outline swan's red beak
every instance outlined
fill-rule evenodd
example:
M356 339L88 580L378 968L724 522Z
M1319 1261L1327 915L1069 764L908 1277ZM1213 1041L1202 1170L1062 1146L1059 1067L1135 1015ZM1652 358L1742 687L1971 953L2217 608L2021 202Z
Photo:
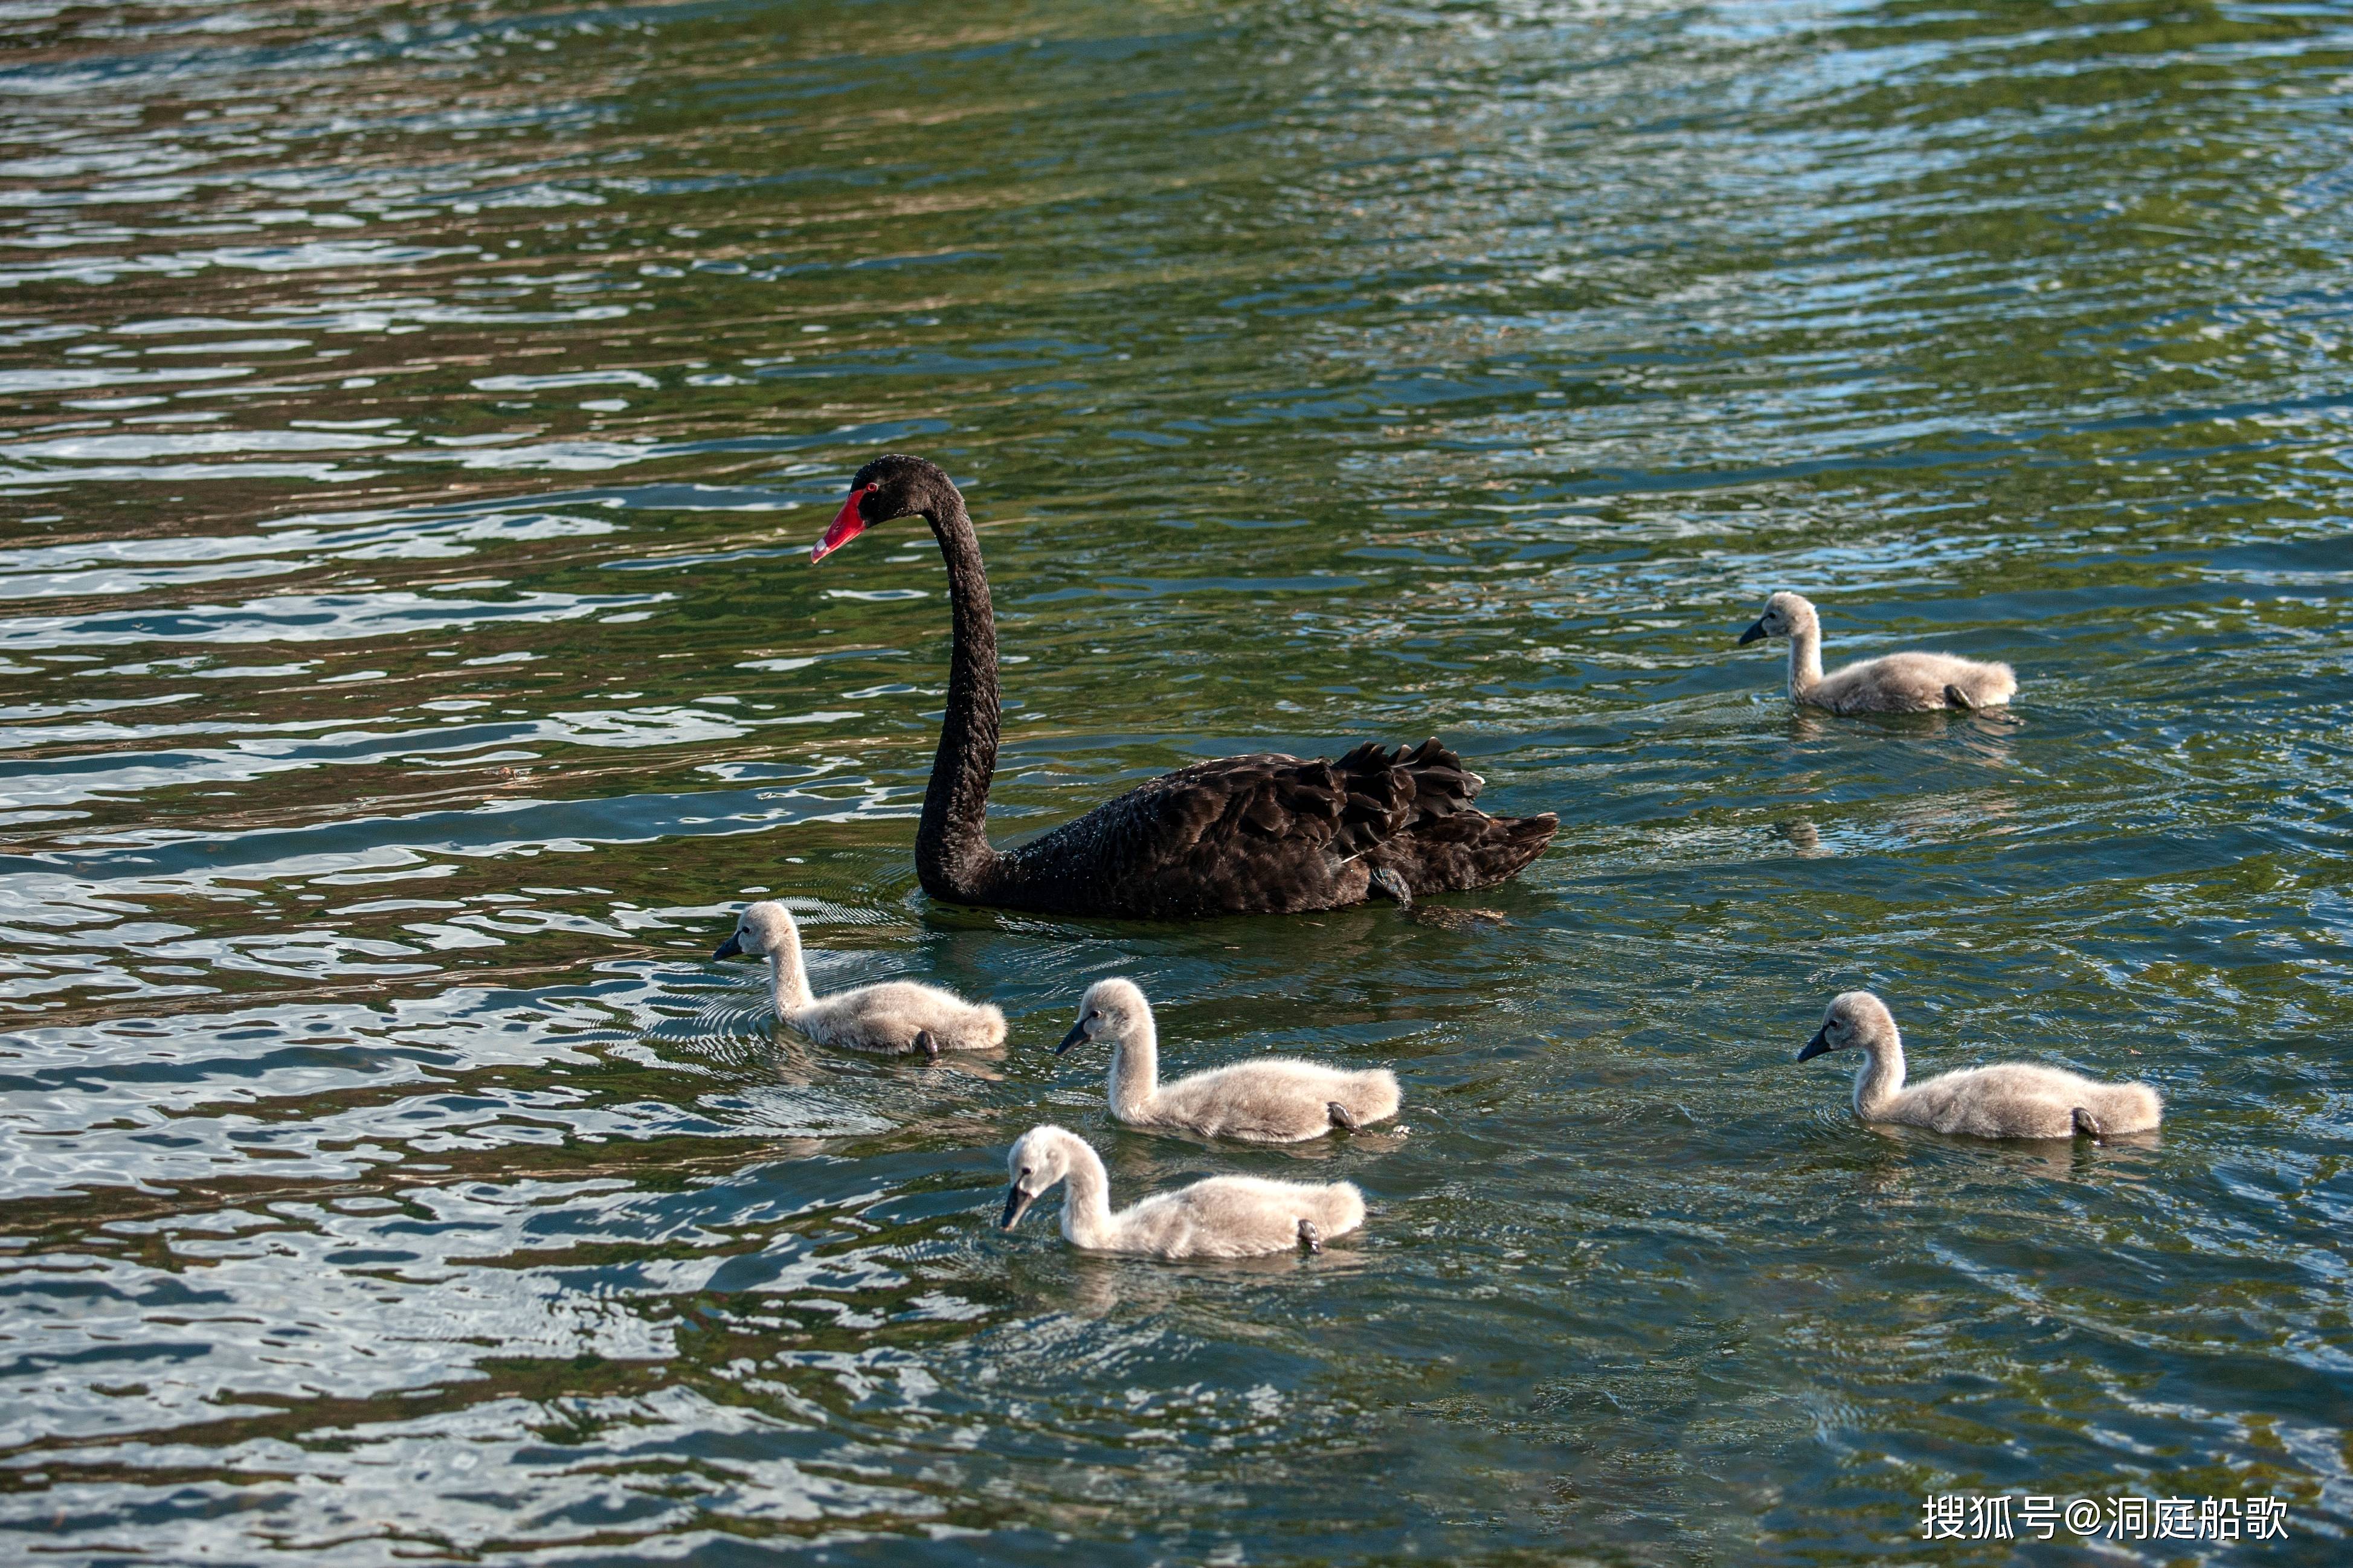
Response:
M812 550L811 565L816 564L853 539L868 525L860 511L860 503L876 487L870 485L852 489L820 541Z

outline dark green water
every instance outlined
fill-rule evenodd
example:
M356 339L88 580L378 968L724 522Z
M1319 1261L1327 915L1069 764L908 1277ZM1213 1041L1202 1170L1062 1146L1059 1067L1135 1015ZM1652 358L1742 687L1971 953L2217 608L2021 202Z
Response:
M2353 694L2353 12L2324 5L111 5L0 7L0 1555L42 1562L1323 1563L2338 1562L2352 1527L2352 805L2343 715ZM919 527L872 535L814 573L805 554L856 466L889 448L932 455L968 487L1010 655L997 831L1018 837L1189 757L1446 735L1488 779L1490 805L1562 815L1555 850L1451 923L1390 910L1162 930L941 909L915 889L908 852L945 676L944 578ZM1409 1130L1270 1152L1114 1131L1088 1065L1049 1056L1086 981L1120 972L1154 993L1172 1066L1282 1048L1401 1073ZM1007 1144L1047 1119L1096 1141L1122 1200L1215 1170L1356 1179L1371 1220L1320 1259L1172 1267L1076 1255L1043 1219L993 1232ZM1834 1063L1791 1063L1831 992L1863 984L1891 998L1922 1071L2020 1055L2163 1087L2164 1134L2111 1148L1978 1145L1857 1126ZM917 974L998 1000L1013 1047L927 1069L775 1038L751 968L706 961L736 901L765 889L803 911L819 986ZM1775 655L1731 639L1776 587L1823 603L1833 657L1916 644L2011 660L2025 684L2010 715L1841 721L1791 713ZM1923 1499L1946 1492L2284 1500L2282 1542L1921 1542Z

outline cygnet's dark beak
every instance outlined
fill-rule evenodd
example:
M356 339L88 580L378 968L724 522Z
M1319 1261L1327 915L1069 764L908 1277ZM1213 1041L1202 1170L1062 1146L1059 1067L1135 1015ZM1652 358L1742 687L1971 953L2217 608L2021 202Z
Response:
M1745 647L1756 641L1763 639L1768 635L1761 618L1747 627L1740 636L1737 641L1737 646Z
M1035 1198L1035 1194L1023 1193L1018 1185L1009 1189L998 1223L1001 1229L1009 1230L1013 1228Z
M1065 1053L1075 1046L1083 1043L1089 1037L1082 1024L1073 1026L1054 1049L1054 1054L1060 1055Z
M1833 1049L1827 1038L1827 1024L1816 1032L1798 1055L1797 1061L1802 1064Z
M714 961L742 955L743 950L740 931L731 934L713 952L712 957Z

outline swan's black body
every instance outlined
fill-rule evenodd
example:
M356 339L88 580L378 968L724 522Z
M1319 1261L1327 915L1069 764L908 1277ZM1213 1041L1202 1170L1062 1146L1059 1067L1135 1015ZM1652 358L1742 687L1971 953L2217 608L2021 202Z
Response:
M944 472L923 459L891 455L868 464L814 558L820 559L870 524L918 514L929 521L947 563L954 635L945 719L916 839L917 873L927 893L947 901L1074 914L1160 919L1322 910L1364 902L1384 870L1415 895L1484 887L1511 878L1539 855L1557 826L1554 816L1499 820L1472 808L1481 781L1433 739L1410 751L1366 743L1335 761L1261 753L1202 763L1161 776L1010 851L998 851L987 841L985 809L1000 733L994 616L976 539L960 494Z

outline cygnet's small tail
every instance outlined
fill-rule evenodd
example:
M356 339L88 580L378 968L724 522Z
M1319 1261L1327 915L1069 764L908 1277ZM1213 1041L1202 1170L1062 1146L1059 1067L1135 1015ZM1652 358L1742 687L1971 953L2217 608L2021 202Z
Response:
M1402 1100L1398 1082L1394 1073L1383 1068L1349 1073L1335 1103L1345 1109L1353 1121L1344 1122L1335 1113L1334 1122L1352 1129L1388 1121L1398 1113Z
M2152 1086L2136 1080L2118 1083L2100 1084L2084 1093L2084 1103L2073 1110L2075 1133L2102 1142L2116 1135L2151 1131L2160 1126L2163 1108L2161 1094Z
M1366 1210L1362 1191L1352 1183L1340 1182L1318 1189L1312 1216L1323 1237L1327 1238L1348 1233L1363 1225Z
M2163 1097L2158 1089L2147 1083L2132 1082L2123 1086L2122 1103L2107 1107L2105 1124L2109 1132L2136 1132L2154 1130L2161 1124L2163 1114Z

